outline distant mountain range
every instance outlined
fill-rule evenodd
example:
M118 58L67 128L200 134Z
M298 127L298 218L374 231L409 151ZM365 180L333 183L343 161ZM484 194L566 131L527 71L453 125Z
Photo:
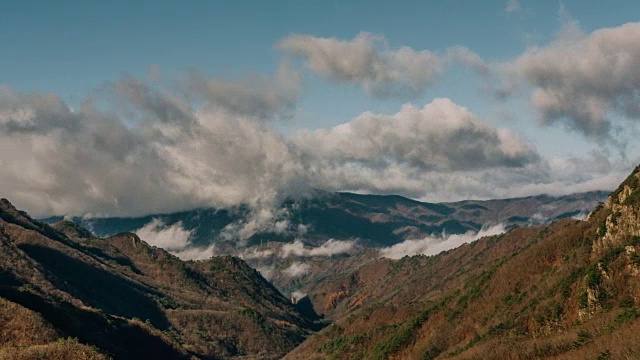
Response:
M515 226L538 225L569 217L585 217L598 203L606 200L608 192L596 191L555 197L546 195L496 200L472 200L444 203L432 203L420 202L399 196L367 195L348 193L328 193L318 192L315 198L285 201L279 208L274 209L270 223L259 225L244 237L246 247L271 241L286 242L301 239L312 244L319 244L329 239L358 239L367 247L389 246L410 238L419 238L431 235L460 234L499 224L509 228ZM70 220L100 236L108 236L122 232L135 232L155 220L168 227L179 223L184 230L191 232L190 242L195 246L204 246L219 242L222 250L226 241L232 243L231 248L235 248L238 238L228 234L229 228L247 223L253 214L249 207L238 207L229 209L200 209L169 214L159 214L140 217L121 218L117 217L99 218L74 217ZM52 217L42 220L48 223L60 222L63 217ZM273 225L279 221L282 228Z

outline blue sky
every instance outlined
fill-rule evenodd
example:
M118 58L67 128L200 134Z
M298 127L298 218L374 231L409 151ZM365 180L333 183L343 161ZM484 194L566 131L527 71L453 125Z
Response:
M65 2L4 0L0 14L0 84L18 94L3 105L12 111L37 106L20 99L30 94L55 94L71 110L70 117L86 102L109 103L105 111L117 113L119 123L132 124L130 104L121 109L122 101L92 100L129 77L170 98L175 91L188 98L176 85L193 69L212 84L232 84L251 89L256 81L272 92L283 91L288 115L277 112L275 121L259 124L302 154L300 141L313 130L330 133L333 127L351 122L366 112L382 116L399 115L405 105L421 109L437 98L446 98L494 130L505 128L530 148L545 171L563 170L579 163L595 171L577 175L568 170L562 179L551 176L537 179L523 186L530 192L566 193L575 185L580 190L611 186L637 162L637 145L625 143L632 133L618 130L635 124L635 114L616 104L632 95L636 85L613 95L565 94L561 96L584 96L600 105L607 116L583 115L578 106L548 105L549 98L567 86L549 89L534 68L535 62L548 61L548 69L554 68L555 52L574 51L566 42L554 47L564 28L574 28L588 46L592 32L638 21L640 5L637 1L339 1L194 1L184 2L154 1ZM315 47L325 39L335 39L331 46L352 45L363 32L377 38L363 41L392 60L404 46L416 54L426 50L444 64L439 75L424 79L411 94L387 95L369 75L338 74L312 65ZM522 186L533 161L529 159L514 167L512 159L497 166L490 160L483 173L471 173L448 160L442 163L421 161L422 166L411 171L428 171L434 177L417 180L417 173L398 181L412 185L371 184L364 181L320 181L311 185L325 189L400 194L426 200L527 195L519 190L480 192L481 187L503 187L486 179L491 172L498 172ZM107 201L94 194L67 204L59 187L34 184L28 186L4 185L0 189L42 213L71 212L72 203L80 212L135 213L174 209L163 203L130 211L122 207L124 192ZM359 158L360 151L330 145L339 138L335 130L323 145L326 157L312 165L295 163L310 171L330 163L330 168L344 175L347 169L359 168L361 177L384 176L413 165L404 161L417 151L407 150L400 155L379 150L387 164L383 172L375 159ZM180 203L179 208L207 205L224 205L255 200L255 194L232 196L233 201L221 201L226 195L222 187L205 191L223 192L215 196L192 195L206 190L184 190L192 197ZM459 59L448 64L447 53L454 47L462 47L477 56L491 73L482 75ZM238 86L231 95L202 95L199 101L221 107L231 101L236 111L243 100L237 95ZM411 78L385 79L399 69L389 59L378 65L391 67L375 75L394 86L415 86ZM509 78L521 76L518 89L505 99L497 99L492 92ZM299 76L299 82L264 85L276 79L283 65ZM50 174L38 162L40 155L33 152L20 161L31 161L37 173L63 181L59 174ZM50 195L50 204L39 209L26 193L40 191ZM87 178L81 183L99 193L118 191ZM430 182L445 179L449 171L457 177L453 187L436 187ZM293 44L286 50L280 45L284 40L305 35L310 36ZM536 90L543 90L544 104L532 100ZM169 186L180 199L185 195L172 180ZM536 48L550 50L538 59L529 50ZM282 191L269 180L263 180L276 195ZM16 151L14 146L0 138L0 147ZM427 149L421 156L443 158ZM206 163L213 174L226 171ZM17 184L18 174L4 184ZM45 134L39 145L54 138ZM295 177L293 183L314 181ZM207 178L201 172L189 180ZM8 114L5 123L18 122ZM622 45L613 51L631 51ZM574 77L568 70L558 76ZM196 106L187 112L201 114ZM567 178L574 175L579 178L573 183ZM8 154L4 164L14 160ZM243 173L228 173L229 178Z
M523 1L518 12L505 13L505 1L305 1L190 1L186 3L171 1L116 1L102 2L68 1L59 2L6 0L0 13L0 42L4 51L0 63L0 80L22 90L53 91L72 101L85 95L103 82L117 79L123 72L145 77L151 65L158 65L165 73L195 68L212 75L231 78L241 76L273 73L282 55L273 47L276 42L292 33L349 39L363 31L384 35L392 45L424 49L441 50L454 45L462 45L470 48L489 61L502 61L518 55L529 45L548 42L560 28L559 1ZM565 8L587 31L637 20L640 5L634 1L563 1ZM468 92L459 88L441 90L433 95ZM309 87L321 85L312 82Z

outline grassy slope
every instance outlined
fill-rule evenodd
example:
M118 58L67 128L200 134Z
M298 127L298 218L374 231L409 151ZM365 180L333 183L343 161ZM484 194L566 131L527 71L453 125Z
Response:
M640 328L638 301L640 297L640 243L638 223L640 208L637 176L636 172L613 195L608 205L595 211L588 221L563 220L545 227L513 230L503 235L486 238L433 257L416 256L395 261L381 260L340 279L326 283L310 295L314 301L326 304L340 320L311 338L285 357L289 359L421 359L444 358L467 359L599 358L640 358L640 345L635 341L629 341Z

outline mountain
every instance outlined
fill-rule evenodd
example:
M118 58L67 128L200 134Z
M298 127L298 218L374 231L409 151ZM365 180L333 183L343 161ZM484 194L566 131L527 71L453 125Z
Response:
M305 220L311 230L292 244L268 243L264 245L250 247L236 253L270 279L279 290L286 294L293 293L300 295L312 291L320 283L352 271L383 256L392 256L384 250L398 246L397 257L418 252L402 247L413 241L427 245L430 236L434 249L445 250L473 240L475 235L460 236L456 239L445 237L454 234L474 234L483 229L496 233L517 226L533 226L575 216L583 218L602 201L606 200L605 192L591 192L558 197L544 195L521 198L481 201L464 201L453 203L432 204L418 202L397 196L362 195L342 193L308 205L315 212L312 217L301 205L298 212L306 215ZM326 237L344 239L348 230L347 239L358 239L349 241L327 241ZM324 313L323 308L315 308L320 313Z
M312 244L319 244L329 239L360 239L368 247L389 246L410 238L417 238L437 234L461 234L501 223L506 227L541 224L564 218L584 216L600 202L605 201L608 194L602 190L556 197L543 195L520 198L478 201L474 200L445 203L425 203L394 195L364 195L349 193L333 193L317 192L313 198L285 201L279 208L269 212L270 222L258 225L243 234L246 245L255 245L270 241L289 242L301 237ZM242 226L254 220L252 211L247 206L228 209L200 209L169 214L160 214L129 218L110 217L106 218L90 218L74 217L72 221L100 236L108 236L121 232L134 232L157 220L167 228L178 223L185 230L191 232L191 243L197 246L205 246L215 243L234 250L238 237L228 237L228 231L236 225ZM42 221L53 223L61 221L63 217L52 217ZM273 226L278 221L283 227Z
M269 236L256 231L241 250L248 260L261 259L269 250L281 252L271 260L279 270L275 276L290 272L289 289L303 286L292 273L299 270L315 272L293 303L243 260L230 256L214 256L200 261L184 261L127 231L109 236L95 233L73 221L62 220L50 225L14 208L7 200L0 201L0 359L107 359L165 358L172 359L415 359L592 358L607 359L639 357L640 346L633 341L640 327L638 304L640 293L640 167L583 221L571 218L587 204L596 205L601 193L556 198L545 196L516 199L435 204L419 203L402 197L337 194L283 205L286 227L308 226L309 241L288 243L272 241L257 246L255 236ZM382 249L425 234L451 220L477 230L471 223L498 224L515 216L505 234L485 237L432 256L406 256L397 260L381 257ZM84 219L87 223L117 231L124 222L139 229L154 221L181 225L181 229L208 231L224 233L235 220L250 215L250 209L210 210L128 219ZM358 234L366 224L377 224L398 237L391 240L364 236L354 243L329 240L336 234ZM175 230L167 234L180 237L186 233ZM208 229L200 221L209 221L214 230Z
M311 198L285 201L279 208L256 211L246 207L227 209L202 209L170 214L163 214L134 218L74 218L70 220L102 236L109 236L114 233L134 231L154 245L163 247L184 258L207 258L214 254L231 254L242 258L276 286L283 294L300 296L311 291L324 281L349 273L381 256L378 250L413 239L422 239L428 236L440 237L444 235L472 233L495 226L506 228L549 223L562 218L585 217L598 203L606 200L607 192L589 192L556 197L543 195L520 198L491 200L471 200L448 203L425 203L398 196L368 195L318 192ZM49 218L48 222L62 221L62 218ZM324 315L324 309L315 308ZM176 239L182 235L182 243Z
M211 258L204 261L182 261L164 250L149 245L132 233L123 233L101 238L72 222L64 221L52 226L33 219L3 198L0 203L0 359L104 359L108 356L118 359L228 359L232 358L277 359L301 342L315 326L264 278L240 259L228 256Z
M486 237L434 256L410 256L398 260L382 259L374 260L352 272L320 282L307 296L316 309L337 320L333 324L309 338L284 359L532 359L544 358L565 359L640 359L640 345L636 340L640 325L638 305L640 298L640 165L610 196L605 204L599 205L586 220L564 219L543 226L517 227L501 235Z

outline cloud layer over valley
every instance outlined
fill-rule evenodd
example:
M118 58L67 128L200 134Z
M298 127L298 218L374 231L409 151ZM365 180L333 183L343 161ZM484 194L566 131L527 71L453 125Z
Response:
M476 232L469 232L465 234L444 235L440 237L429 236L422 239L408 240L380 250L380 256L392 259L399 259L405 256L422 255L435 255L441 252L458 247L463 244L472 242L486 236L496 235L507 231L503 225L496 225Z

